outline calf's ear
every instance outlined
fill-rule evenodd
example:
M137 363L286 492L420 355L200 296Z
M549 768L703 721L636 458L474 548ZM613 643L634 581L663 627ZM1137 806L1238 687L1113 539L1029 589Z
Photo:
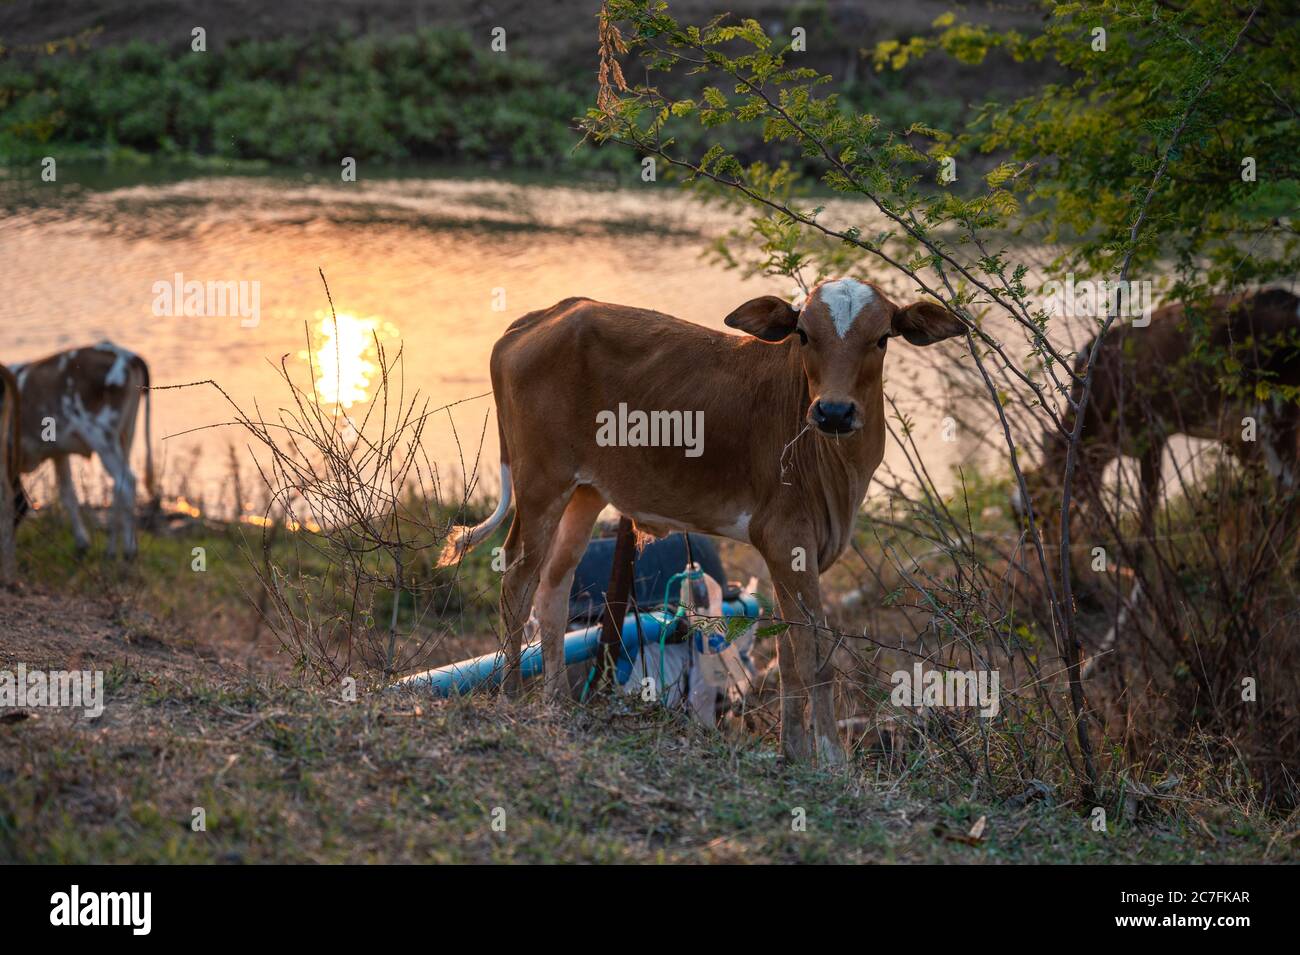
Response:
M968 327L953 313L939 304L923 300L896 311L892 323L893 333L901 336L914 345L927 345L965 333Z
M787 302L777 296L764 296L746 302L727 316L723 323L729 327L738 329L767 342L780 342L795 330L799 313Z

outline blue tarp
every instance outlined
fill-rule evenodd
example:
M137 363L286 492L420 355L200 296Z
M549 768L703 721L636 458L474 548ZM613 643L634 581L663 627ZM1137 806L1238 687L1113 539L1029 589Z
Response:
M687 561L685 535L678 533L649 543L636 557L634 568L634 594L636 605L643 611L661 608L664 597L664 589L671 575L684 571ZM595 621L603 608L612 565L616 538L608 537L593 539L576 570L569 603L570 623L587 623ZM711 539L702 535L690 534L691 554L703 572L725 586L727 579L715 545ZM670 606L675 608L680 595L675 587L670 597Z

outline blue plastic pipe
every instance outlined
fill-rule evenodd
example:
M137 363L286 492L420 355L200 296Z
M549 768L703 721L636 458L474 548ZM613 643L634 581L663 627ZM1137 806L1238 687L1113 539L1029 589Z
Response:
M397 681L394 685L427 689L438 697L462 694L481 687L499 685L503 678L505 663L504 651L480 656L408 676ZM639 640L658 643L664 628L672 626L677 618L676 614L658 611L627 615L624 621L621 638L623 654L634 661L639 649ZM601 625L597 624L566 633L564 640L565 664L569 665L590 660L596 653L600 641ZM742 594L738 599L723 601L723 616L757 619L759 608L756 598L750 594ZM534 643L523 647L520 671L525 679L541 674L544 668L540 643Z

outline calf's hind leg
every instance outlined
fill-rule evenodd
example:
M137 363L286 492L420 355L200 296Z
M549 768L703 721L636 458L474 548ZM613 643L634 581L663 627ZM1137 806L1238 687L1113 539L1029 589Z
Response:
M563 515L546 561L541 571L539 586L534 599L534 607L539 624L544 665L544 695L547 702L555 702L568 697L564 652L564 635L568 617L569 597L576 568L587 548L596 519L606 503L598 492L587 486L581 486L574 492Z
M514 517L505 543L504 556L506 564L501 587L500 609L505 653L505 667L503 689L507 696L517 696L522 688L521 657L523 638L542 568L550 551L553 539L569 499L570 491L549 498L521 493L522 481L516 476L517 503Z

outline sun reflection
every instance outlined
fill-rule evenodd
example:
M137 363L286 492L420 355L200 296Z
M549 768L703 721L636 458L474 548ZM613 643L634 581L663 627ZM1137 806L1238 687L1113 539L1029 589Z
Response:
M396 337L396 330L392 324L375 317L362 317L340 311L336 318L329 313L317 311L315 332L321 336L319 347L311 354L317 377L314 384L320 403L346 409L367 400L372 382L380 372L375 338Z

